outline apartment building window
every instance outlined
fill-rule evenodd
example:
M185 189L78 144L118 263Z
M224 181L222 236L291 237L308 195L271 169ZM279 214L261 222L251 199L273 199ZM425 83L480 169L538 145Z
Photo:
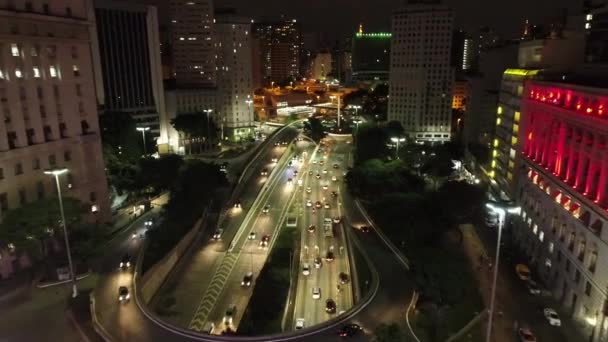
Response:
M73 65L73 73L75 77L81 76L80 75L79 67L77 65Z
M54 66L50 66L49 69L49 74L51 78L56 78L58 74L57 71L56 67Z
M11 52L12 56L17 57L21 56L20 55L20 48L18 44L14 43L12 43L11 46Z
M89 125L87 121L86 120L82 120L81 123L81 129L82 135L90 134L89 133Z
M10 132L7 132L7 137L10 150L11 149L15 149L16 147L17 137L16 132L12 131L8 131Z
M33 74L34 78L40 78L41 76L40 70L39 67L35 66L33 68Z
M59 98L60 94L59 90L59 86L57 85L53 85L53 93L55 98Z
M584 259L586 244L585 240L581 240L580 242L579 240L578 251L578 259L581 261L585 260Z
M68 173L66 179L67 177L67 185L68 189L72 189L73 188L74 178L72 173Z
M35 143L35 130L32 128L30 128L26 130L26 134L27 140L28 145L34 145Z
M0 180L4 179L4 172L3 168L0 168Z
M60 124L59 122L60 138L62 138L62 139L67 137L66 134L67 128L65 123L61 122Z
M96 193L94 192L90 192L89 199L90 197L90 202L95 202L96 200Z
M15 163L15 175L19 175L23 174L23 168L21 163L17 163L16 165Z
M49 4L45 3L43 5L43 13L47 15L50 14Z
M39 170L40 168L40 159L37 157L36 156L33 160L33 170Z
M55 166L56 164L56 158L54 154L52 154L48 156L49 165L51 166Z
M21 70L18 68L16 68L15 71L15 76L20 79L23 78L23 74Z
M47 54L49 58L55 58L56 56L57 51L57 47L54 45L50 45L46 47L47 53Z
M589 263L588 268L591 273L593 273L595 272L598 255L597 250L593 250L590 254L589 259Z
M83 114L85 112L84 107L84 106L83 102L79 102L78 105L78 109L80 114Z
M588 280L585 285L585 293L587 296L591 296L591 291L592 287L590 282Z
M72 11L71 7L66 7L66 16L68 17L72 17Z
M50 126L48 125L44 125L43 128L44 138L46 142L52 141L53 140L52 135L52 130Z
M27 203L26 192L24 188L20 188L18 191L19 198L19 202L21 206L25 205Z
M79 58L78 57L78 50L76 46L72 46L71 49L71 55L73 59Z
M71 161L72 159L71 155L71 151L67 150L69 151L64 151L64 161L67 162Z
M571 232L569 236L568 243L568 248L572 253L574 249L575 239L575 233L573 232Z
M36 185L37 197L38 200L42 200L44 197L44 187L43 182L39 181L38 181Z
M8 197L6 193L0 193L0 209L3 213L4 212L8 211L9 208Z
M32 2L26 2L25 4L25 8L27 12L33 12L33 7Z
M30 51L30 55L33 57L37 57L39 54L40 49L39 45L35 45L31 47Z
M75 89L76 87L76 92L77 96L81 97L82 95L82 86L80 84L76 84Z
M577 284L580 282L581 274L579 270L577 269L576 268L574 280Z
M41 86L37 86L37 95L39 99L42 99L44 94L43 95L43 90Z

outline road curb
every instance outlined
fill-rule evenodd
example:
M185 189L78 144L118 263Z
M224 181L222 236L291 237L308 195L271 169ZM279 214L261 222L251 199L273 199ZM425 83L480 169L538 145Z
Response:
M40 289L51 287L68 283L72 281L72 279L68 279L59 281L55 282L51 282L41 283L36 284L36 287ZM76 281L78 281L86 278L90 276L92 273L91 271L86 272L86 273L79 275L76 276Z

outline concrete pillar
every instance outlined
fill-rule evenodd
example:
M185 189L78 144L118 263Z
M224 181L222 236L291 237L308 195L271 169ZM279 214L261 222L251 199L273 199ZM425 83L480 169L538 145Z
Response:
M595 201L597 203L606 203L607 198L606 189L606 183L608 176L608 163L605 158L601 162L600 174L598 179L598 183L595 190L596 190Z
M562 169L564 168L565 154L566 154L565 147L565 141L567 132L567 128L565 123L561 121L558 131L558 137L555 145L555 149L557 152L554 156L554 161L552 165L552 172L559 177L562 173Z

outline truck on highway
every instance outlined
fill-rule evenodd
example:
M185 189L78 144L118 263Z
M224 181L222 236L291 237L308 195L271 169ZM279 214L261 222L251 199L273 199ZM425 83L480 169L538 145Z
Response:
M331 238L334 236L333 232L333 228L332 219L330 218L324 218L324 222L323 224L324 230L324 234L326 238Z

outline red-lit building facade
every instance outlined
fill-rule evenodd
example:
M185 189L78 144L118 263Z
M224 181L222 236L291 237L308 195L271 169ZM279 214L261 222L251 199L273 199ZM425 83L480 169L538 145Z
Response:
M606 301L608 290L608 101L608 89L594 88L569 84L531 80L526 83L521 102L520 147L519 179L516 196L522 208L522 224L513 230L513 236L518 245L524 249L537 273L553 294L581 325L587 329L592 340L603 341L608 339L608 305Z

